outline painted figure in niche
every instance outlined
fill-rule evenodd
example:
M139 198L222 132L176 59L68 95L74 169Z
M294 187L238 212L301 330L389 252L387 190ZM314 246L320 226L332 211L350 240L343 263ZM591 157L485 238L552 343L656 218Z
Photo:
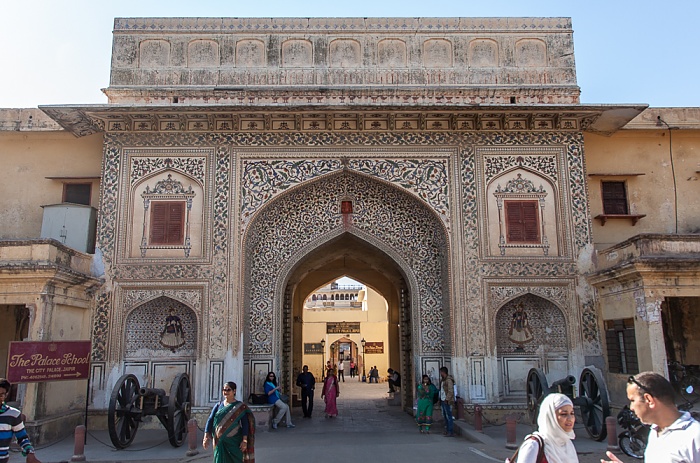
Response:
M516 351L520 351L524 350L523 345L533 340L533 336L532 331L529 325L527 314L522 303L516 305L516 308L512 316L509 332L509 338L513 343L517 344Z
M176 349L184 345L185 343L184 333L181 320L175 313L174 309L170 309L168 318L166 316L166 323L161 335L160 344L168 348L174 353Z

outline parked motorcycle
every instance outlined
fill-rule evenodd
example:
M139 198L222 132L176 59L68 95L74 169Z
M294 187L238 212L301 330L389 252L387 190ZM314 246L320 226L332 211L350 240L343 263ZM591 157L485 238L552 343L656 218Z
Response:
M625 430L618 435L618 444L621 450L627 455L637 459L643 459L648 440L648 436L650 431L650 426L643 423L627 405L617 414L617 422Z

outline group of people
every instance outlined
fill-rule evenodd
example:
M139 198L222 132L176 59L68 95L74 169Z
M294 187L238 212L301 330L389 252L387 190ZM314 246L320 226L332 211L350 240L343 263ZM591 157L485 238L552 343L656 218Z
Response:
M645 452L645 461L652 463L683 463L700 462L700 423L691 417L690 412L680 412L675 405L675 392L669 381L660 374L652 372L643 372L629 378L626 390L631 409L642 422L652 425ZM541 404L537 422L539 431L527 436L517 452L517 463L578 463L578 457L573 443L575 418L574 406L569 396L553 393L546 396ZM600 463L623 463L613 453L608 451Z
M420 433L425 434L429 434L433 421L432 417L435 404L439 402L445 425L443 433L444 437L454 437L454 427L453 408L456 400L455 393L455 384L454 379L449 373L447 367L441 367L439 371L441 380L440 389L433 385L431 378L427 375L422 375L421 381L416 385L416 406L415 419ZM400 374L399 376L399 387L400 385ZM390 376L390 386L392 379Z
M629 377L626 391L632 410L643 422L652 425L645 453L645 461L656 463L683 463L700 462L700 423L691 417L690 412L680 412L675 405L675 392L669 381L658 373L645 372ZM233 382L226 382L222 388L223 400L214 406L206 423L202 445L206 450L212 443L214 448L214 463L254 463L255 420L252 412L247 405L236 399L237 385ZM537 422L539 430L527 436L517 452L517 463L578 463L578 457L573 443L575 418L574 404L568 396L556 393L547 395L541 404ZM438 389L427 375L423 375L416 389L416 422L421 433L430 433L434 405L439 400L445 424L444 436L454 437L452 408L455 404L454 379L443 366L440 370L441 385ZM15 437L28 463L39 463L18 410L5 403L12 386L7 379L0 378L0 429L0 463L7 462L10 440ZM286 417L286 427L294 428L288 404L284 401L274 373L270 372L266 378L265 389L270 404L274 404L279 410L272 423L273 429ZM339 395L338 379L333 369L329 369L323 385L322 397L326 404L326 417L333 417L338 415L336 400ZM302 407L305 417L310 417L313 410L314 377L305 365L296 382L302 390ZM613 453L607 452L607 459L600 459L601 463L623 463ZM396 384L396 377L390 379Z

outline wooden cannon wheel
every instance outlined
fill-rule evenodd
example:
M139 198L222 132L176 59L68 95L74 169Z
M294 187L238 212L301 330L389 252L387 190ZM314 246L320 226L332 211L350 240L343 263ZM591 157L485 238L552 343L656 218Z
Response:
M172 446L177 447L182 445L187 435L187 424L191 415L191 387L189 377L186 373L181 373L173 380L168 401L168 411L167 428L169 440Z
M526 385L527 401L527 409L530 422L533 426L537 426L537 419L539 412L540 406L545 397L551 392L545 375L539 368L532 368L528 373Z
M129 446L135 437L140 419L141 421L142 412L137 403L138 393L140 388L138 380L133 374L125 374L116 383L111 394L108 412L108 429L111 441L117 449L123 449Z
M574 404L579 405L584 426L590 437L597 441L601 441L605 439L607 435L607 430L605 422L606 417L610 416L610 411L607 388L600 372L597 368L589 367L583 370L580 377L579 386L579 396Z

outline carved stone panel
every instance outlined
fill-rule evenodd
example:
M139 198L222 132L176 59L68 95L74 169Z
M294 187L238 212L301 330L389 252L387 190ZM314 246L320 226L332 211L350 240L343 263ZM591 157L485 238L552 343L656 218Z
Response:
M249 39L245 39L243 40L239 40L236 45L236 66L244 68L255 67L262 67L266 65L265 44L261 40Z
M517 42L515 48L515 54L516 66L523 67L545 67L547 62L546 53L546 45L542 40L536 39L522 39Z
M338 68L354 68L362 66L361 49L360 43L358 41L350 39L335 39L330 44L330 66Z
M165 40L145 40L140 43L140 58L139 63L141 68L154 68L167 67L170 63L170 43Z
M403 40L397 39L383 39L377 45L377 50L378 66L381 68L399 68L407 66L407 57L406 44Z
M495 40L487 39L474 39L469 44L469 50L468 55L469 65L473 67L497 67L499 62L498 45Z
M220 62L219 53L219 48L218 43L212 40L194 40L188 44L188 56L187 63L188 67L214 67L219 66Z
M453 64L453 53L452 44L450 41L443 39L431 39L425 41L423 45L423 63L425 67L432 68L451 67Z
M311 42L307 40L299 40L296 39L283 42L282 47L282 67L309 67L313 65L313 48Z

